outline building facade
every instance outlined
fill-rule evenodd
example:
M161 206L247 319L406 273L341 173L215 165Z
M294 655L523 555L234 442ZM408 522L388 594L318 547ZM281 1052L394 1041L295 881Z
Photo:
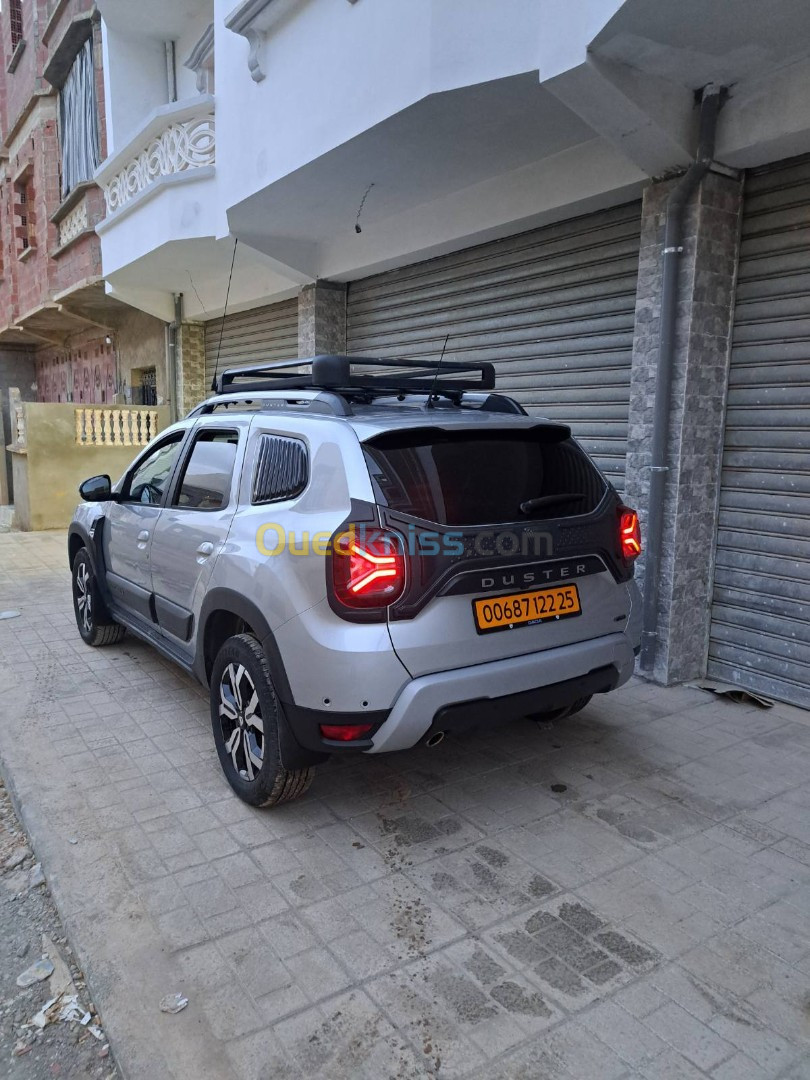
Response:
M650 0L250 0L98 0L103 81L103 159L94 177L104 200L97 225L107 296L175 328L178 397L185 408L201 396L215 371L236 360L262 360L334 350L435 358L447 337L447 355L496 363L500 385L535 413L565 420L653 532L644 672L662 682L709 676L810 707L810 170L810 10L787 0L738 0L723 4Z
M0 394L3 401L6 442L11 441L7 389L17 387L23 400L109 404L116 402L161 404L172 396L167 377L166 323L109 295L103 276L100 238L94 229L105 216L105 199L93 176L107 153L106 99L104 85L102 24L92 0L12 0L3 7L0 29L3 63L0 75L0 123L3 137L0 158Z

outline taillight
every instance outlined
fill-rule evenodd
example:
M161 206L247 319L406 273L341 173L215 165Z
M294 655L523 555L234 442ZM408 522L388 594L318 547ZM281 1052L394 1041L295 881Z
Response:
M352 526L334 538L332 562L334 593L339 602L349 608L382 608L391 604L402 595L405 585L405 558L401 539L396 533L368 526Z
M626 561L634 561L641 552L641 536L639 519L636 511L623 507L620 509L619 524L619 534L621 554Z

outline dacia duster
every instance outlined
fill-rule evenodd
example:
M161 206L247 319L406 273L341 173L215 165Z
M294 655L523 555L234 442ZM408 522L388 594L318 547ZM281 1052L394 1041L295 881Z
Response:
M527 415L513 399L496 393L493 365L321 355L311 360L232 368L215 379L215 394L151 441L114 486L106 474L83 482L68 541L76 621L83 640L94 647L116 643L129 629L209 687L214 741L227 779L241 799L258 806L273 806L307 791L315 766L334 753L382 753L438 742L450 731L520 716L564 717L629 680L640 641L640 601L632 570L640 550L639 521L562 424Z

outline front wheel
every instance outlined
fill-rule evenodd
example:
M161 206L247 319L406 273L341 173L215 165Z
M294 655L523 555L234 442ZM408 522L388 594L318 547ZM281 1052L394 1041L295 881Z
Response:
M119 642L124 636L126 632L125 628L113 620L104 603L99 591L91 559L87 549L83 547L77 553L74 559L72 569L72 587L75 615L78 629L84 641L94 647L110 645Z
M267 659L259 642L248 633L230 637L220 649L213 666L210 682L210 698L213 733L218 755L227 780L240 798L256 807L269 807L298 798L308 790L314 776L313 769L288 770L282 765L279 742L279 725L282 721L280 705L273 686Z

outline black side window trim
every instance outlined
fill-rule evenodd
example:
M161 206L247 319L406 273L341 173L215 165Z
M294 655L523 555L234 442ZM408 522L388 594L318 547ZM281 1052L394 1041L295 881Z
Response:
M226 510L234 502L234 477L238 472L238 451L241 434L238 429L228 429L217 426L203 426L192 427L188 444L182 454L171 480L168 501L164 504L168 509L200 513L208 513ZM179 496L186 470L195 446L201 436L211 432L228 435L237 439L237 450L231 475L227 501L223 506L203 508L179 505L176 500Z
M294 436L271 432L261 432L258 437L254 457L250 493L251 505L265 505L292 500L299 497L305 491L310 479L309 449L305 441ZM260 496L259 488L260 478L259 473L269 454L272 441L289 448L292 454L298 451L299 460L297 464L301 474L293 487L288 487L281 494ZM269 483L269 476L264 482Z

